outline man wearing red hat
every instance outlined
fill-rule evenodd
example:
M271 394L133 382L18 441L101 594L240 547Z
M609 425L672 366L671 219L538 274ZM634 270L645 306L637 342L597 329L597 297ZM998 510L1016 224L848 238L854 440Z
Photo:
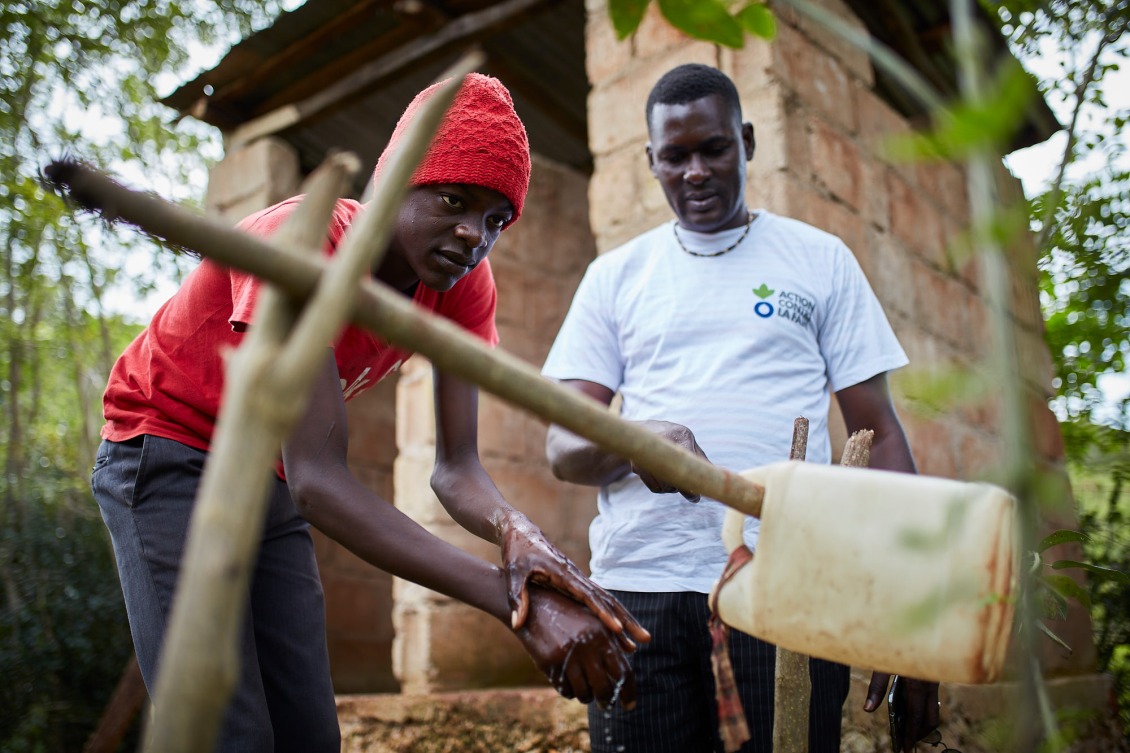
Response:
M219 751L339 751L340 741L326 646L323 597L308 526L315 526L375 566L461 600L504 620L561 694L584 701L634 700L634 684L624 652L649 636L616 600L586 578L524 515L507 504L481 465L477 451L477 387L436 371L436 461L431 483L439 499L461 526L500 546L504 567L495 567L434 537L360 483L348 469L345 402L372 386L412 355L350 325L328 353L303 420L284 446L281 469L271 494L242 633L240 682L224 720ZM105 424L92 478L92 488L112 537L136 651L147 686L154 687L158 657L194 500L220 408L223 383L222 353L239 343L253 316L259 280L205 259L116 362L104 398ZM373 275L425 308L452 320L493 345L499 340L495 326L496 288L486 258L502 231L519 218L529 182L530 158L526 133L501 82L473 73L465 81L411 183L387 251ZM295 197L250 216L240 224L247 233L270 236L299 205ZM328 228L325 252L331 254L364 205L352 200L339 200ZM375 181L414 111L437 87L420 92L402 117L375 171Z

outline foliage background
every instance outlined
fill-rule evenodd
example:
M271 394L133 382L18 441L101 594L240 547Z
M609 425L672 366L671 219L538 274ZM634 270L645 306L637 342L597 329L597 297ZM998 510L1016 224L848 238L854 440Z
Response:
M178 201L199 201L208 157L219 157L218 137L189 121L170 127L170 111L157 104L162 76L175 84L191 78L190 51L210 44L227 45L269 22L280 11L277 1L118 0L19 0L0 4L0 412L0 589L0 751L79 750L94 726L132 650L109 542L87 485L101 421L100 397L114 358L140 327L119 313L162 281L178 278L187 263L128 232L84 221L39 185L39 169L51 159L71 154Z
M1041 77L1045 96L1067 127L1056 143L1062 147L1053 179L1031 196L1030 217L1040 250L1041 294L1048 343L1056 369L1054 407L1060 419L1066 447L1068 468L1077 500L1087 563L1130 573L1130 483L1130 388L1125 384L1130 347L1130 161L1124 132L1130 113L1125 107L1110 106L1112 98L1127 99L1114 82L1130 56L1126 33L1130 22L1130 4L1122 0L1091 2L1021 2L989 3L1000 15L1003 30L1022 57L1044 56L1056 60L1054 71ZM1092 577L1088 588L1100 670L1112 674L1124 735L1130 742L1130 594L1121 582ZM1109 389L1120 384L1121 394Z

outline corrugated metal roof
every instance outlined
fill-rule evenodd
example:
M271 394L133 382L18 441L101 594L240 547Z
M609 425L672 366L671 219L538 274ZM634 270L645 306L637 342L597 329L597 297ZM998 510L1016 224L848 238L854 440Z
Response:
M339 103L277 133L298 149L303 167L308 170L320 163L329 148L354 150L367 165L373 165L409 100L476 41L488 55L481 71L501 78L510 90L520 117L527 127L533 149L546 158L584 170L592 169L587 142L587 80L584 64L584 4L575 0L538 0L526 3L473 0L422 3L414 0L316 0L280 16L276 23L235 45L219 64L164 98L163 103L229 132L278 108L326 91L366 64L383 56L394 58L452 22L488 10L519 9L500 24L414 59L412 63L374 80Z
M174 91L163 103L233 133L285 105L307 102L312 98L333 99L330 107L299 115L277 134L298 148L304 169L312 169L332 147L353 150L369 165L374 164L406 104L474 41L483 47L489 59L482 71L502 78L512 92L516 108L527 127L533 149L544 157L585 170L592 169L587 142L587 80L584 57L585 7L581 0L316 0L280 16L273 25L236 44L217 66ZM846 2L874 35L908 60L944 94L956 92L954 61L948 45L949 13L945 0L850 0ZM1042 99L1034 104L1021 143L1029 144L1044 140L1060 127ZM922 110L894 81L878 70L875 88L897 109L912 118ZM999 33L990 39L998 53L1008 54ZM363 82L339 95L334 94L362 74ZM432 49L429 44L446 37L454 37Z

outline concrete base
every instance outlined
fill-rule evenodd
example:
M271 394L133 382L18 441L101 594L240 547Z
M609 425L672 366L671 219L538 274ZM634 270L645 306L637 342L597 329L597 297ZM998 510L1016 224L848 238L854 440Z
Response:
M528 753L582 753L590 750L586 707L575 701L565 700L546 687L413 695L339 695L338 708L342 731L342 753L500 753L507 750ZM999 753L1008 749L1008 740L1014 727L1009 710L1013 705L1015 686L1005 683L989 686L942 686L943 733L946 744L965 753ZM1071 738L1069 753L1130 753L1110 706L1110 680L1103 675L1088 675L1048 680L1050 702L1058 711L1061 727ZM885 753L891 750L885 704L872 715L861 710L869 677L853 671L852 686L844 711L842 753Z

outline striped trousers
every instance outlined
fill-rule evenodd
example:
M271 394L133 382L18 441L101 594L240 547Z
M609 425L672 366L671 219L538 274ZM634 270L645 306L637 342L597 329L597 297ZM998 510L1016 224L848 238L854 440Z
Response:
M708 626L708 596L696 592L649 593L611 591L652 635L652 642L643 645L631 658L638 686L638 704L631 712L618 706L601 710L595 702L589 706L590 736L593 753L722 753L723 747L718 732L718 717L710 658L711 641ZM772 753L772 731L775 661L775 647L738 631L730 630L730 655L752 738L742 749L742 753ZM839 753L842 708L849 688L849 667L814 658L809 664L813 690L810 704L809 753Z

